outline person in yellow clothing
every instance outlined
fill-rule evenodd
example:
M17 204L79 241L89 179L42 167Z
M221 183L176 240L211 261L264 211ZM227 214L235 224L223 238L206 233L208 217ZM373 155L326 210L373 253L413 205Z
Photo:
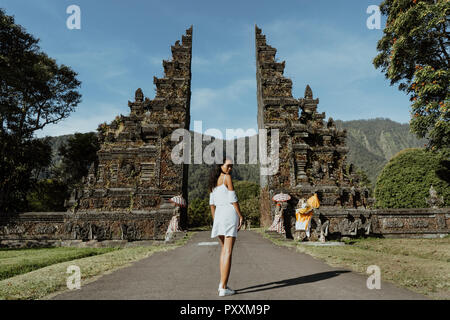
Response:
M305 202L305 199L301 199L298 204L296 211L296 230L301 230L305 231L308 239L310 235L310 226L314 208L318 208L320 205L320 203L316 193Z

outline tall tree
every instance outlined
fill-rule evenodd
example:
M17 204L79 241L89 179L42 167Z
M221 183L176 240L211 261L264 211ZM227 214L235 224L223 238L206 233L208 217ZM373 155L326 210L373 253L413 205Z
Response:
M96 133L92 132L87 133L76 133L68 139L67 143L63 143L59 148L58 152L62 159L62 163L57 174L68 186L70 190L75 185L80 183L83 177L88 175L89 169L92 163L97 161L97 152L100 148L99 142Z
M0 212L18 211L24 208L25 195L33 185L32 176L34 171L49 164L49 148L45 141L37 141L34 136L35 131L43 128L49 124L53 124L67 117L81 100L81 96L77 90L81 83L76 78L77 74L67 66L59 65L42 51L38 45L39 41L26 31L22 26L15 24L14 17L6 15L4 10L0 8L0 152L1 156L0 161Z
M421 138L429 138L427 149L438 150L450 147L450 111L449 107L450 99L449 89L450 77L450 55L449 51L450 35L449 29L450 1L446 0L384 0L380 6L380 11L388 17L383 37L378 41L377 48L380 53L374 58L373 63L376 68L381 68L392 85L399 82L399 90L404 91L409 95L412 102L410 123L411 131Z

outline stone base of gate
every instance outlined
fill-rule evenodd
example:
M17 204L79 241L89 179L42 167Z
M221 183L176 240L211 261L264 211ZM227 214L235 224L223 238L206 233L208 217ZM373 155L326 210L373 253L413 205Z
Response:
M322 207L316 210L311 222L310 237L307 238L304 231L295 230L295 215L289 210L285 211L286 218L285 221L286 238L293 240L310 241L319 241L321 233L325 235L326 240L341 240L347 238L367 237L400 238L439 238L450 234L450 208L387 209L345 209L330 207Z
M168 226L173 215L172 208L141 212L83 212L74 214L65 212L33 212L14 215L0 215L0 247L41 247L64 246L91 247L114 246L130 246L133 241L142 245L164 243ZM176 238L185 237L180 234Z

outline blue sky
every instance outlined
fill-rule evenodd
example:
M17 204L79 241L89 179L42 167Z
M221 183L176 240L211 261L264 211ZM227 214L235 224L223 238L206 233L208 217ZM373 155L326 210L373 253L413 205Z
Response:
M409 98L395 86L391 86L380 70L375 69L372 62L377 53L376 44L382 35L386 17L381 17L381 29L367 29L366 21L370 14L366 13L367 7L382 2L361 0L330 1L318 0L275 1L213 1L194 0L188 1L152 1L20 0L0 0L0 6L29 32L39 39L41 48L59 63L68 65L79 74L78 78L81 82L82 101L71 116L55 125L48 126L35 135L39 137L94 131L100 123L113 120L117 114L129 114L128 100L133 100L135 90L141 86L145 95L152 99L155 93L152 76L163 77L162 60L171 58L170 46L193 24L193 56L192 73L191 130L195 121L202 120L202 132L209 128L219 129L225 135L225 129L257 129L257 109L256 96L254 26L258 25L266 36L268 43L277 49L278 61L286 61L285 76L293 79L293 95L297 98L303 97L306 85L310 84L315 98L320 98L318 110L335 119L348 120L384 117L403 123L409 122ZM73 3L81 8L81 30L68 30L66 8Z

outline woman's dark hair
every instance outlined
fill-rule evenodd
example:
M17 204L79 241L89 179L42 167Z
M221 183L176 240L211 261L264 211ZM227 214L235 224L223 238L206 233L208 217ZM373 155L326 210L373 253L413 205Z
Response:
M221 173L223 173L221 166L225 163L227 159L229 160L233 160L228 156L224 155L224 156L221 162L213 165L211 170L210 173L208 185L209 191L210 193L217 185L217 181Z

